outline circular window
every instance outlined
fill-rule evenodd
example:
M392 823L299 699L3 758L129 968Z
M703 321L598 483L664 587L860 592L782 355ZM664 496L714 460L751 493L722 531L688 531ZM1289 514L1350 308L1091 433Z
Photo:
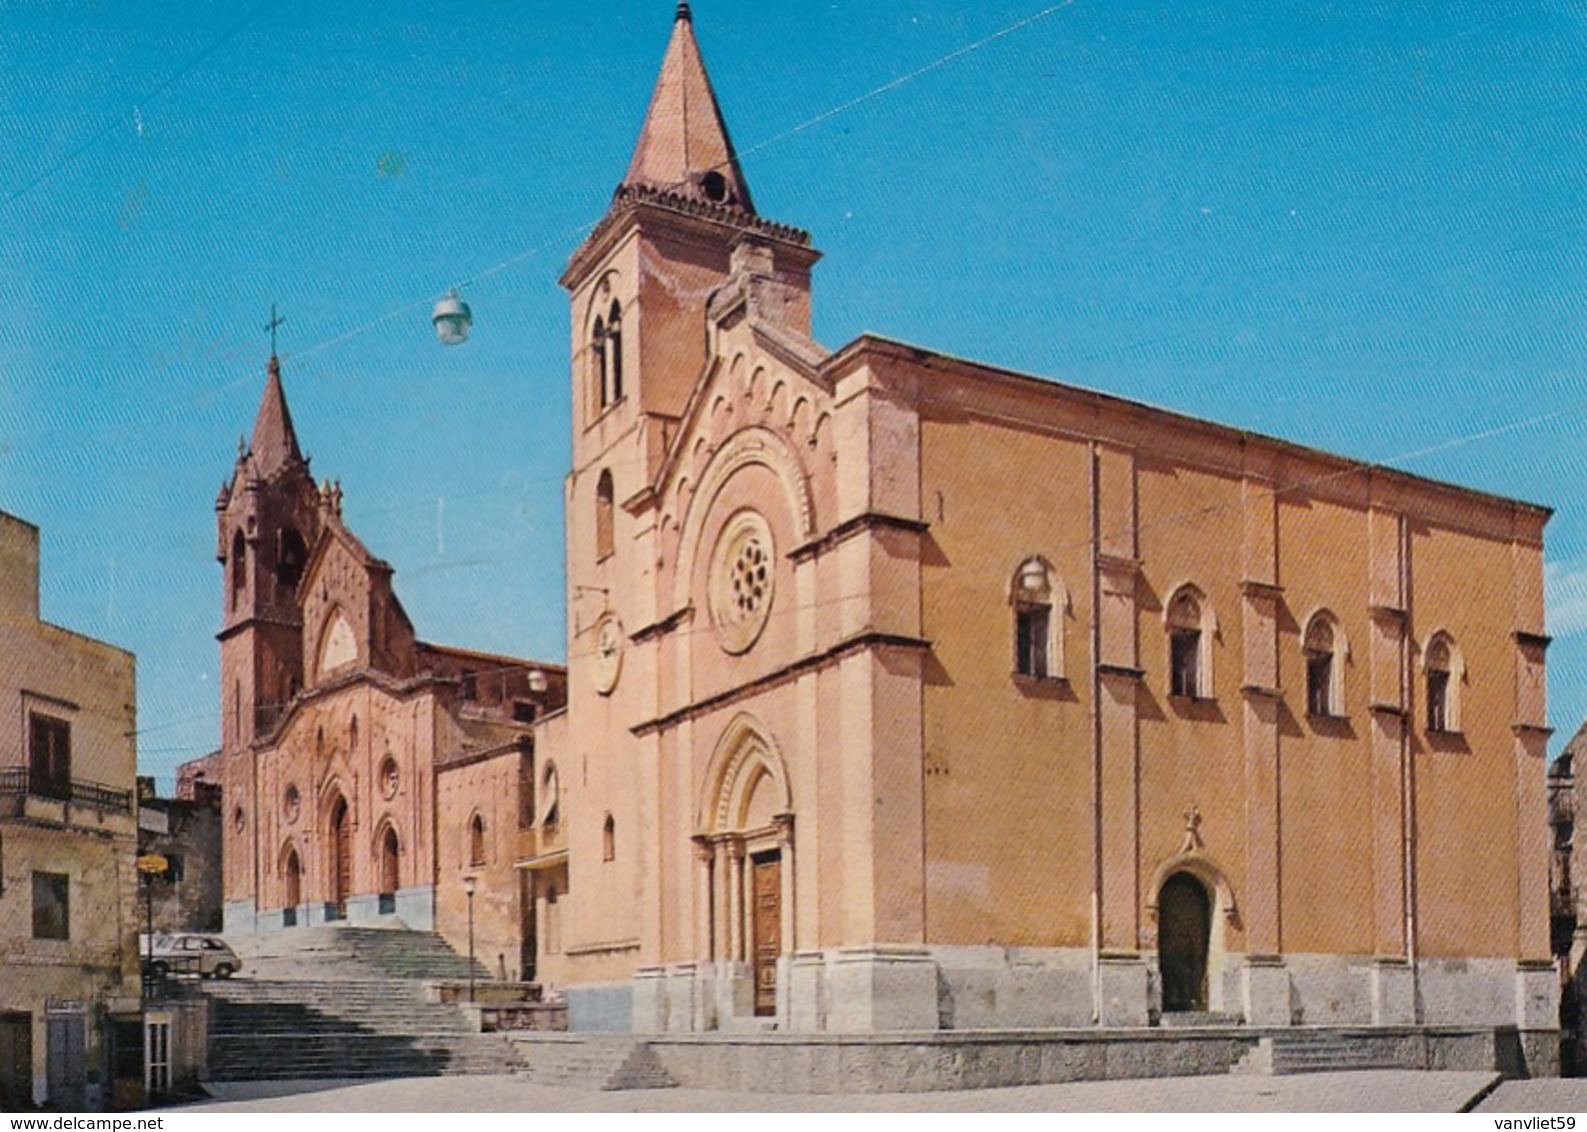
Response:
M400 777L397 765L393 758L387 757L381 765L379 778L382 794L388 800L396 795L400 782Z
M283 800L283 811L285 819L288 824L295 823L299 816L301 805L301 797L298 788L294 785L289 785L286 789Z
M726 200L728 193L727 181L723 174L715 170L710 170L701 179L701 185L707 198L714 203L721 203Z
M738 514L724 526L712 558L709 584L713 617L722 647L731 654L743 653L754 645L765 625L773 598L776 569L775 551L770 529L763 517L751 510Z

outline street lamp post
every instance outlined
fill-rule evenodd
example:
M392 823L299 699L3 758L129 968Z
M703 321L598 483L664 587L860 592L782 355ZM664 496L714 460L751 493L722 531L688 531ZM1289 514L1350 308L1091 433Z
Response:
M467 898L468 916L468 956L469 1002L475 1002L475 985L476 981L475 962L474 915L474 899L477 881L474 875L464 877L464 890Z
M139 856L135 862L135 867L144 888L145 916L145 943L140 985L144 1002L152 998L150 981L153 976L154 935L152 925L152 897L155 878L167 872L170 862L164 857L155 853L147 853Z

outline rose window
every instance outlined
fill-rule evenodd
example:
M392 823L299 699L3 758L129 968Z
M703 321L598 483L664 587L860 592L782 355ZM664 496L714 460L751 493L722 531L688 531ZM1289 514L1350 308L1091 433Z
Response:
M710 575L711 606L716 629L723 648L730 653L743 653L753 646L765 625L774 592L776 564L771 532L764 519L754 511L740 513L728 522L719 537L712 559Z
M732 582L737 608L744 619L753 618L762 606L768 590L768 557L758 538L751 536L742 545L732 568Z

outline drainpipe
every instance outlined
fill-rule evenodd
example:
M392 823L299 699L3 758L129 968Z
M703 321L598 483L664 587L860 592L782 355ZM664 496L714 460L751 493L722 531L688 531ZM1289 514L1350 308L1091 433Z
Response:
M1402 515L1399 521L1399 584L1405 616L1401 666L1401 701L1405 711L1400 742L1401 758L1403 862L1404 880L1403 884L1406 956L1412 982L1413 1002L1413 1020L1418 1020L1419 980L1417 961L1415 817L1415 784L1414 761L1411 744L1411 731L1416 718L1414 698L1415 684L1412 666L1413 626L1411 588L1411 534L1408 518Z
M1103 993L1100 969L1101 941L1101 900L1103 873L1102 808L1102 775L1103 735L1101 705L1101 651L1102 637L1100 617L1100 455L1095 441L1091 445L1090 478L1090 498L1091 682L1091 715L1093 750L1093 883L1091 895L1091 957L1093 1004L1093 1024L1101 1025L1103 1011Z

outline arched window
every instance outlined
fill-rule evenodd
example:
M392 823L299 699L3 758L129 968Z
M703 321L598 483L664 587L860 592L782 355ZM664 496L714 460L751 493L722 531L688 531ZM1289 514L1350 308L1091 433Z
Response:
M614 299L609 312L606 336L606 347L608 355L606 368L610 386L610 400L613 404L622 399L624 394L623 383L623 363L621 321L621 310L618 302Z
M615 860L615 820L609 812L605 818L602 836L602 861L609 862Z
M1203 595L1194 586L1185 585L1178 590L1169 602L1166 613L1166 621L1169 640L1169 692L1171 696L1192 699L1208 699L1212 688L1207 610Z
M481 866L485 864L485 823L482 815L476 812L472 817L469 828L468 861L471 866Z
M1055 587L1051 567L1041 557L1031 557L1022 562L1014 576L1011 587L1011 603L1014 613L1015 674L1036 678L1062 675L1061 633L1061 609L1055 617Z
M532 827L535 817L535 775L532 748L520 749L518 778L519 800L519 827L525 829Z
M302 538L295 528L288 526L277 532L275 572L278 586L288 591L295 590L306 564L307 552Z
M590 347L591 382L598 399L598 407L601 411L608 407L607 334L604 320L597 316L592 333Z
M1307 714L1318 719L1345 716L1343 689L1343 662L1347 653L1342 631L1333 616L1326 611L1318 611L1308 623L1303 642L1306 670Z
M349 742L349 754L357 754L359 747L359 724L356 714L351 719L348 732Z
M231 604L235 607L246 585L247 575L246 544L242 530L237 530L234 535L230 552Z
M614 487L612 475L609 469L603 469L598 477L596 499L596 557L598 561L608 557L614 553Z
M542 794L545 804L542 825L548 828L555 828L559 823L559 779L555 764L548 762L545 767L542 780Z
M1424 655L1427 712L1426 717L1427 730L1432 733L1457 733L1461 730L1460 707L1460 689L1464 676L1463 659L1453 640L1447 633L1440 631L1431 638Z

